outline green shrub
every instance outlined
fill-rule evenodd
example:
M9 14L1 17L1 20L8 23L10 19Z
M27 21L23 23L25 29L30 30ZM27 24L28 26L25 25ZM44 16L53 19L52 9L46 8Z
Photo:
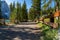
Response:
M57 36L57 30L53 29L51 30L49 30L45 32L44 40L54 40L52 39L56 40Z
M46 25L45 24L42 28L43 31L42 31L44 38L44 40L51 40L55 39L56 40L57 33L57 29L51 29L51 27Z
M50 22L50 18L46 18L45 20L44 18L44 22Z
M42 23L38 23L38 25L41 29L43 26L43 24Z
M49 26L44 24L41 24L44 26L41 27L42 29L41 28L44 40L54 40L52 39L57 40L56 37L57 39L57 33L58 33L57 29L53 29Z

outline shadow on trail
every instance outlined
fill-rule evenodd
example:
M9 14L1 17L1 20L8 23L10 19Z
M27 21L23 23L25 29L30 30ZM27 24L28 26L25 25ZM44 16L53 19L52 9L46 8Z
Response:
M15 40L14 38L20 38L18 39L21 40L40 40L40 36L41 36L40 32L38 33L32 33L29 31L24 30L26 29L35 30L37 29L25 28L16 28L23 31L18 31L6 30L7 29L3 30L5 29L0 29L0 40ZM19 40L17 39L16 39L17 40Z

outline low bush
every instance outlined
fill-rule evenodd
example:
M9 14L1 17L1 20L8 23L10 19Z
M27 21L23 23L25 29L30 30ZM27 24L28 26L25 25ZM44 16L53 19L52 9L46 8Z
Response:
M43 26L41 28L44 40L57 40L57 36L58 32L57 29L53 29L49 26L44 24L42 24Z

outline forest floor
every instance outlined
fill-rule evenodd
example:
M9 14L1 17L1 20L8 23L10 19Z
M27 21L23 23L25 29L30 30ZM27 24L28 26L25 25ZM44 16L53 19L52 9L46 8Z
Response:
M20 24L22 25L16 24L18 25L11 25L6 28L0 28L0 40L40 40L41 36L41 35L40 31L42 30L40 30L38 25L36 24L31 24L25 25L27 24L24 25Z

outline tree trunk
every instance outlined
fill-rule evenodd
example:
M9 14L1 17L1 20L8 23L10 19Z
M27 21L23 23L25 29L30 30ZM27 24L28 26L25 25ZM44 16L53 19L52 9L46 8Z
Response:
M5 18L4 21L4 25L6 25L5 22Z

